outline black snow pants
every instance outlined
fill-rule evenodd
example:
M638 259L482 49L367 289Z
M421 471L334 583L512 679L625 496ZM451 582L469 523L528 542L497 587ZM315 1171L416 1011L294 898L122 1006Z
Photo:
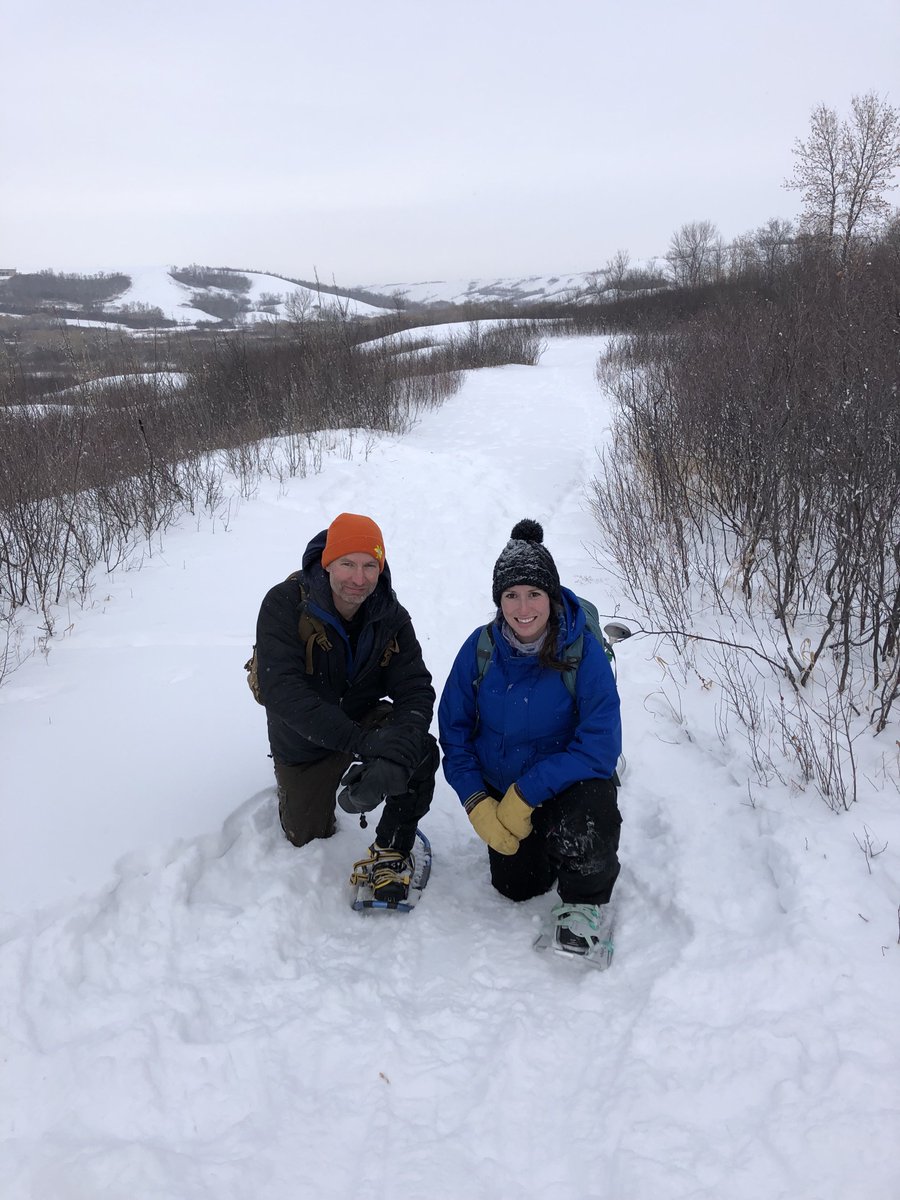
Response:
M533 832L521 842L516 855L505 856L489 848L491 882L496 889L512 900L522 901L547 892L556 881L560 900L568 903L605 904L609 902L620 868L617 852L622 819L617 802L617 787L613 780L591 780L578 782L536 808L532 817Z

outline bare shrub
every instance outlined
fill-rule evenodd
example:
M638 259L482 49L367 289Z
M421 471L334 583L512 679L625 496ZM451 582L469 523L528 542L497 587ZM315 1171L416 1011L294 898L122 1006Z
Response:
M245 275L225 268L214 268L193 264L183 268L172 267L169 272L170 276L177 281L191 287L202 288L217 288L232 292L248 292L251 287L251 280Z
M474 321L469 323L465 335L451 337L441 350L435 352L434 359L445 358L450 369L458 370L483 368L510 364L537 365L545 346L536 323L519 321L488 325Z
M284 301L284 294L263 291L261 292L256 306L259 311L272 312L273 314Z
M249 302L245 299L232 296L213 293L202 293L194 292L191 296L191 306L197 309L222 320L232 320L241 313L249 310Z
M805 763L825 799L842 807L855 796L852 724L863 713L876 733L885 729L900 692L900 412L896 400L900 383L894 325L898 288L890 244L872 245L851 272L836 272L830 249L802 243L768 296L747 290L683 323L677 333L645 331L615 342L597 371L620 404L615 421L615 454L593 486L594 509L619 564L621 580L643 612L682 645L693 644L696 608L733 631L723 639L755 645L761 661L776 669L796 699L783 744ZM732 694L732 709L753 734L733 660L720 662L720 677ZM825 689L814 704L813 689Z
M127 302L119 307L118 313L131 317L146 318L147 322L160 324L166 321L165 315L160 307L143 302Z
M91 275L72 273L56 273L50 270L29 274L20 272L0 283L0 294L5 302L32 308L50 305L79 305L91 308L120 294L130 286L131 280L127 275L112 273L98 273Z
M242 496L252 495L263 473L282 478L320 468L323 430L403 431L424 409L438 404L460 386L464 370L475 365L537 361L542 347L535 327L517 324L475 331L416 356L400 356L386 342L370 341L367 326L332 311L326 319L275 325L261 333L233 335L192 333L175 340L154 337L152 343L88 339L64 332L51 356L48 345L17 345L0 356L0 604L0 629L15 630L15 613L25 606L43 614L48 638L54 628L54 607L69 594L86 599L96 567L111 571L154 549L160 536L185 513L207 512L225 520L224 474L232 475ZM41 394L35 362L53 366L56 406ZM9 671L14 634L6 632L0 677Z

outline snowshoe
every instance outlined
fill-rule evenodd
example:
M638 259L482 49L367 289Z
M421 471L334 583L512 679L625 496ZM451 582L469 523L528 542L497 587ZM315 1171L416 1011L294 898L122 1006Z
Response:
M551 910L550 921L535 942L535 949L549 949L572 960L579 960L593 968L603 970L611 964L614 950L613 935L613 915L609 905L598 905L567 903L560 903Z
M374 844L369 849L369 854L355 863L350 881L355 890L351 906L358 911L376 910L398 912L409 912L415 907L428 880L432 859L430 843L421 831L417 829L414 849L407 857L394 850L381 848Z

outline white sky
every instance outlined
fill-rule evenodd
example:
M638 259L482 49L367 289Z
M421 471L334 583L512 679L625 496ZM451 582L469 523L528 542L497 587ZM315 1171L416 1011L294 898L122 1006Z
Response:
M795 216L798 197L780 187L792 168L791 143L806 132L811 108L822 101L844 112L853 94L874 90L900 104L900 3L892 0L757 0L753 5L663 0L477 0L438 5L425 0L317 0L160 0L136 5L111 0L0 0L3 52L0 73L0 266L88 271L143 263L202 263L262 269L346 284L591 270L622 246L637 260L665 252L672 231L684 221L710 218L728 238L776 216Z

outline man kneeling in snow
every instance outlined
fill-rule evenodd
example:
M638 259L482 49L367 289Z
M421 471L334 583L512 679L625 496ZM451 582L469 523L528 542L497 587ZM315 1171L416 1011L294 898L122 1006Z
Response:
M348 774L339 802L346 811L364 813L385 802L370 854L368 873L376 897L391 902L406 899L411 877L411 855L418 821L430 808L439 756L436 741L428 732L436 696L410 618L393 593L381 530L369 516L342 513L306 546L301 570L270 590L262 603L257 626L256 661L259 698L266 708L269 740L277 778L280 820L286 836L297 847L335 833L335 794L343 775Z

